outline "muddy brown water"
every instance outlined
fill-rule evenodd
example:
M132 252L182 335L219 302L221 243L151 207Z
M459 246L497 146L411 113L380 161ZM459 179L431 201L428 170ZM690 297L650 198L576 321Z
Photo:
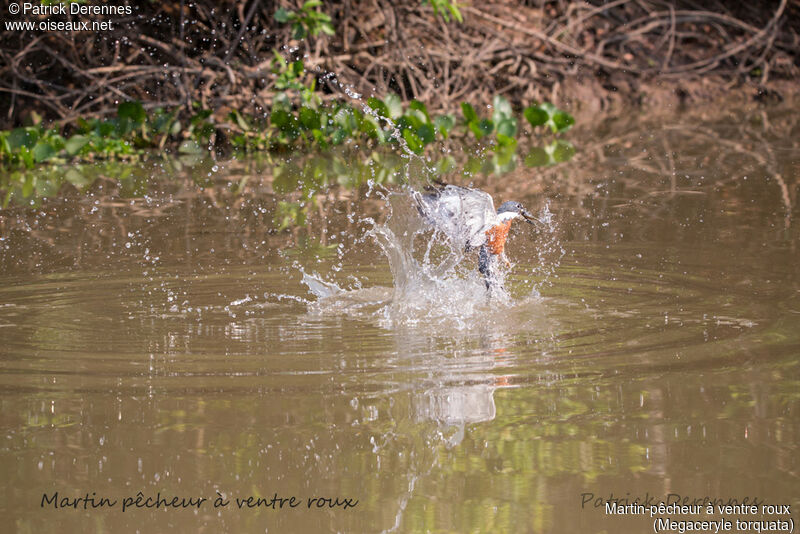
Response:
M710 118L676 115L663 119L609 119L569 137L578 149L572 161L547 168L525 167L522 156L510 174L446 178L483 187L499 200L518 199L536 211L548 204L557 228L548 240L530 227L515 226L508 247L513 265L506 281L511 298L504 306L461 309L459 292L476 286L444 287L455 298L392 309L394 283L387 259L370 236L368 216L381 223L387 214L380 187L320 186L312 201L276 183L271 162L261 159L194 162L161 161L92 169L57 183L49 198L28 200L20 188L0 217L0 506L4 532L531 532L652 532L654 519L648 514L607 515L604 502L702 500L790 505L791 513L660 515L676 520L800 520L800 272L798 191L800 134L789 109ZM318 300L302 281L304 272L343 288L334 298ZM290 204L305 201L301 218L278 230ZM319 180L348 184L340 166ZM363 162L370 156L357 154L344 161Z

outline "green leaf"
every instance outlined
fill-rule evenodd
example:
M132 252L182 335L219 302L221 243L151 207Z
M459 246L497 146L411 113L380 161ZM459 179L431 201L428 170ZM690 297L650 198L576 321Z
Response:
M11 151L14 152L18 151L21 147L32 148L35 144L39 136L37 131L33 128L16 128L10 132L7 138L8 145Z
M422 141L411 129L404 129L403 132L403 137L408 147L412 151L417 154L422 154L424 147Z
M304 71L304 64L303 60L296 60L289 65L289 69L295 77L299 77L303 75Z
M413 115L404 115L396 120L396 127L402 131L408 129L415 131L421 127L424 123L417 117Z
M278 230L283 230L292 226L305 226L305 213L302 208L298 203L282 201L279 201L277 209L275 214L274 221L278 228Z
M229 115L229 119L233 121L244 131L250 131L251 127L241 113L237 110L232 110Z
M190 120L191 124L196 125L208 118L212 115L212 110L204 109L206 110L201 110L192 116Z
M340 144L346 140L348 135L347 131L340 128L337 128L334 132L332 136L332 141L331 139L332 144L336 145Z
M76 187L81 188L89 183L89 179L85 176L79 171L73 167L68 169L65 174L65 179L70 183Z
M328 147L328 142L325 135L322 131L318 129L311 130L311 132L314 139L321 149L326 150Z
M563 140L558 140L549 147L554 161L555 162L559 163L568 161L575 155L576 151L575 147L570 142Z
M494 124L491 120L487 119L482 119L478 124L478 126L485 136L491 134L494 129Z
M304 126L303 127L309 130L319 129L321 125L319 113L315 110L311 109L307 107L301 107L299 114L300 123Z
M299 22L297 22L292 25L292 39L299 40L304 39L306 35L306 31L304 26Z
M548 113L544 110L537 106L530 106L524 109L523 114L527 121L534 127L539 126L544 124L548 121L549 117Z
M548 113L548 116L550 116L559 110L556 106L549 102L543 102L539 107Z
M448 6L449 11L450 11L454 18L457 22L462 23L463 21L463 17L456 3L455 2L451 2Z
M32 153L35 162L38 163L45 161L50 158L56 154L56 149L47 142L39 141L34 147Z
M27 176L23 185L22 189L22 193L24 198L28 198L34 193L35 189L34 179L33 176Z
M274 167L273 176L274 177L272 186L275 193L282 194L286 194L294 191L297 189L300 182L300 171L294 164L290 164L286 165L279 165Z
M423 124L418 128L416 133L425 145L429 144L434 141L435 137L435 131L434 127L430 124Z
M93 129L93 125L88 122L88 121L81 117L79 117L76 121L76 123L81 132L87 133Z
M9 132L0 131L0 155L11 155L11 150L8 143L7 139Z
M291 121L290 113L282 109L277 109L273 108L270 118L271 123L278 128L281 129L285 128Z
M351 107L344 107L336 113L334 119L335 123L341 127L348 135L353 131L358 129L359 123Z
M480 172L483 162L483 158L473 156L469 156L466 163L464 165L462 171L464 176L472 176Z
M391 93L384 97L384 102L389 112L389 118L396 119L403 115L403 108L401 99L396 95Z
M496 148L495 153L491 159L494 167L493 172L500 174L509 172L516 167L516 160L515 156L516 146L514 143L513 145L501 146Z
M412 100L409 104L409 109L419 111L423 115L426 122L430 122L430 117L425 104L417 100Z
M122 102L118 105L117 114L120 119L126 119L136 123L143 123L146 119L147 116L141 102L138 101Z
M388 106L384 102L377 98L373 97L369 97L367 101L367 105L380 116L383 117L390 118L390 112Z
M498 132L497 135L497 141L499 146L507 147L508 146L514 146L518 143L514 137L508 136Z
M422 124L426 124L430 122L427 116L423 112L418 109L411 109L409 108L403 116L407 118L412 119L414 123L417 128Z
M32 168L34 165L34 158L32 152L29 148L25 146L21 146L19 149L19 155L24 165L28 168Z
M26 115L23 121L23 126L36 126L42 124L42 118L40 114L35 111L30 111L30 113Z
M473 106L466 102L462 102L461 106L463 114L467 123L478 122L479 118Z
M570 142L562 140L557 140L544 147L533 147L524 159L525 165L529 167L536 167L545 166L568 161L574 156L576 151L574 146Z
M274 18L277 22L282 23L287 23L292 18L291 16L295 14L288 11L284 8L280 8L275 12Z
M215 127L211 124L206 122L201 124L194 129L193 134L195 138L204 139L209 139L215 131Z
M203 148L194 140L184 140L180 145L178 149L179 153L184 154L200 154L203 152Z
M376 118L369 114L364 114L359 123L359 131L371 137L378 137L378 131L380 130L380 126Z
M568 130L575 122L574 118L569 114L560 110L555 113L551 116L552 123L552 127L554 132L562 132Z
M529 167L539 167L551 164L551 158L547 151L541 147L534 147L529 151L524 160L525 165Z
M569 114L559 109L551 103L545 102L539 107L542 109L548 114L547 124L553 133L559 133L568 130L575 122L574 118Z
M151 129L156 133L165 134L169 132L173 126L179 110L180 109L176 108L171 112L167 113L160 109L156 111L155 115L150 122Z
M68 139L65 143L65 150L69 156L75 156L82 148L88 144L90 140L87 136L79 135L74 135Z
M455 117L451 114L447 114L445 115L441 115L436 117L433 122L437 129L440 131L444 138L448 137L450 132L455 125Z
M508 100L504 97L500 95L495 95L493 99L493 120L498 123L504 119L513 117L513 110Z
M117 121L104 121L96 124L96 133L101 137L111 137L118 129L119 125Z
M497 123L497 131L498 137L501 135L511 138L514 138L517 132L517 122L515 118L511 117L509 118L505 118Z
M476 121L470 121L467 126L471 130L478 140L479 140L485 135L483 131L479 126L479 123Z
M449 155L438 160L435 165L435 170L436 174L440 176L445 174L451 172L456 169L457 165L455 158Z
M178 159L178 163L183 166L190 167L195 167L203 160L202 153L192 154L181 154ZM197 183L208 183L208 179L202 178L206 175L194 174L193 180Z

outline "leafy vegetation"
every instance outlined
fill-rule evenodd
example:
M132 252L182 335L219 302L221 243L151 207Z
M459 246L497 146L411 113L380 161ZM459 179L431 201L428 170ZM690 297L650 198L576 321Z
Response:
M13 202L37 206L43 198L52 197L67 183L81 191L93 183L97 175L89 170L101 162L134 161L153 153L178 152L174 164L197 165L214 149L227 147L247 153L291 153L298 149L315 153L299 167L293 163L279 163L273 167L275 192L301 191L301 198L278 205L275 221L277 229L303 225L316 193L334 183L351 189L371 180L376 183L399 182L409 161L403 154L423 155L430 144L477 141L462 167L463 175L507 173L522 163L533 168L567 161L576 153L572 143L557 137L543 143L538 134L524 155L518 155L518 139L521 134L520 120L506 99L497 95L489 117L481 117L469 103L462 103L463 116L430 113L424 103L414 100L405 104L393 93L381 99L371 96L359 107L337 100L325 103L312 84L300 83L304 72L302 61L288 62L276 54L274 69L282 91L277 94L270 114L261 117L247 116L234 109L219 121L212 111L195 106L192 113L182 118L178 109L157 108L149 112L138 102L119 103L116 116L105 119L80 119L70 126L71 136L38 124L0 132L0 165L8 170L0 179L3 208ZM568 129L574 122L571 116L547 103L523 109L523 115L531 127L548 126L554 136ZM430 150L423 166L439 175L452 172L458 166L453 156L433 157L438 151ZM364 163L356 163L336 147L372 150ZM20 172L42 164L50 164L43 173Z
M234 110L230 115L231 142L235 147L246 150L293 148L299 145L325 149L350 141L361 142L371 141L377 144L398 144L414 154L422 154L427 146L437 141L445 141L454 134L465 136L471 131L479 142L486 137L499 147L515 145L519 131L518 120L508 100L501 96L495 96L491 119L481 119L470 104L462 103L463 123L453 114L432 115L424 103L415 99L405 105L397 95L389 94L383 98L371 97L358 106L339 99L323 104L319 92L315 90L315 78L304 84L303 79L308 77L302 61L288 62L276 52L272 72L277 76L276 86L280 91L276 94L269 118L247 117ZM562 133L574 124L574 118L550 103L528 107L524 112L531 127L548 126L554 134ZM536 110L540 115L531 115L530 110Z
M430 4L435 14L442 17L446 22L449 22L451 17L459 23L463 22L463 18L456 2L449 0L424 0L423 4Z
M301 147L324 150L348 142L378 145L397 145L413 154L423 154L427 146L435 142L445 142L454 136L463 141L471 135L480 143L492 145L500 154L514 148L521 132L520 121L508 100L495 95L490 116L481 117L472 105L465 102L461 104L462 118L452 114L431 114L424 103L414 99L405 105L397 95L389 94L382 98L372 97L355 105L343 100L324 102L316 86L316 80L307 73L301 60L289 62L276 52L273 65L277 91L270 112L264 116L247 116L235 109L222 118L196 104L191 114L181 114L178 108L169 110L157 108L149 112L138 102L124 102L118 105L116 116L106 119L80 119L66 128L72 135L66 136L56 127L46 128L40 124L0 132L0 164L6 167L30 167L43 162L63 163L76 159L89 161L106 158L137 158L147 149L175 148L179 153L198 154L228 145L244 151L285 150ZM567 130L575 123L573 117L549 103L526 107L521 113L531 128L544 126L557 135ZM536 161L558 162L565 159L557 155L550 158L539 157Z
M317 194L333 186L355 189L369 182L379 185L400 184L410 175L423 176L431 173L436 176L457 174L467 181L478 175L503 175L523 165L527 167L548 166L569 160L576 152L572 144L558 138L543 146L536 146L520 154L516 145L501 147L484 146L460 161L448 154L428 161L404 157L390 144L364 151L346 145L301 156L294 154L279 155L267 152L250 153L244 160L258 163L261 169L250 174L261 175L266 167L272 170L272 191L287 198L279 204L274 219L277 230L304 225L309 212L318 209ZM12 169L0 175L0 209L12 204L39 207L46 198L53 198L65 187L82 192L89 192L98 179L109 176L119 184L123 198L142 196L147 193L148 172L141 161L121 161L110 159L81 162L70 165L42 165L32 169ZM178 155L155 160L160 170L170 175L188 169L199 188L214 186L213 168L216 163L204 150L196 153L184 151ZM231 183L232 192L241 191L246 184ZM139 158L135 153L129 159Z
M325 150L345 143L400 146L405 152L420 155L435 141L445 142L454 135L467 138L471 132L477 141L494 147L497 167L508 166L516 150L519 121L509 101L501 95L494 95L491 117L481 117L471 104L462 102L463 121L451 114L432 115L422 101L412 100L406 104L396 95L390 93L383 98L372 97L355 103L340 99L324 101L314 74L307 72L301 59L290 61L273 49L272 71L275 91L268 114L248 116L236 109L220 114L194 103L190 114L180 108L166 109L158 107L148 112L140 101L120 102L115 117L79 119L63 128L42 126L40 119L28 126L0 133L0 168L30 168L41 163L62 163L75 160L89 161L114 158L124 159L139 158L147 149L176 150L180 154L199 155L211 150L229 147L249 152L290 150L300 147ZM331 17L321 10L322 0L307 0L295 10L280 7L274 14L275 22L291 25L292 38L299 40L321 34L336 35ZM527 107L521 112L531 127L546 126L555 134L565 131L575 122L570 115L549 103ZM572 145L562 142L547 145L525 160L537 164L551 164L565 159ZM452 0L423 0L446 21L463 21L458 5Z
M283 8L279 8L275 14L275 20L280 23L286 23L291 24L293 39L303 39L309 35L316 36L321 33L329 35L335 35L335 30L332 24L330 16L322 12L318 9L323 3L319 0L307 0L298 11L294 11Z
M13 201L36 205L42 198L54 195L66 182L79 189L92 183L79 163L95 164L99 161L137 160L152 152L177 153L181 160L200 161L211 151L232 149L249 153L292 152L299 149L320 153L307 159L301 169L284 163L274 167L275 191L301 191L300 199L279 204L274 221L279 229L305 224L306 213L314 204L314 195L332 179L344 187L356 187L368 178L380 184L397 179L409 160L401 155L423 155L431 144L477 143L463 167L465 173L500 174L514 169L521 159L517 154L518 139L525 131L523 124L559 135L574 125L573 117L549 103L535 104L516 111L505 97L495 94L488 116L481 116L469 102L461 103L461 115L447 113L433 114L419 99L406 102L394 94L360 100L330 99L317 88L317 75L307 71L301 59L290 60L274 50L271 66L274 94L267 113L248 115L236 109L215 112L195 102L190 109L155 107L148 109L139 101L120 102L113 118L80 118L66 125L45 127L36 115L29 125L0 133L0 167L8 170L0 182L4 207ZM290 25L293 39L336 34L331 17L321 11L320 0L308 0L295 11L280 7L273 16L277 22ZM521 160L528 166L552 165L570 159L576 150L567 140L554 139L530 150ZM327 151L343 145L373 150L366 163L358 165ZM448 21L463 21L458 5L450 0L428 0L435 14ZM453 171L457 164L452 156L430 159L435 150L428 150L428 168L440 174ZM70 168L33 175L18 171L42 164L74 164Z
M46 128L39 124L0 132L0 163L6 167L23 167L30 168L39 163L65 163L72 160L91 161L110 158L131 159L140 157L145 149L163 149L168 141L177 146L179 153L196 153L203 151L202 144L208 145L215 132L215 127L209 120L212 111L198 109L182 123L178 118L178 108L168 111L158 108L148 115L140 102L125 102L118 105L116 116L108 119L79 119L70 127L74 133L70 136L63 136L56 127Z

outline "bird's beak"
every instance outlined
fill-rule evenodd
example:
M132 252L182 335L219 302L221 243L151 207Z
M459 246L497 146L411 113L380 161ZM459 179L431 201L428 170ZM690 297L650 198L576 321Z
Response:
M531 213L524 209L520 211L520 213L525 220L529 223L535 226L538 221L533 217Z

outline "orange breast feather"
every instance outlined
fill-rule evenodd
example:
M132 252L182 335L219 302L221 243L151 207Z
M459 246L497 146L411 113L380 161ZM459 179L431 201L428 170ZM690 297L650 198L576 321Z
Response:
M487 244L492 254L498 255L503 253L511 224L511 220L508 220L491 228L485 232L487 237Z

